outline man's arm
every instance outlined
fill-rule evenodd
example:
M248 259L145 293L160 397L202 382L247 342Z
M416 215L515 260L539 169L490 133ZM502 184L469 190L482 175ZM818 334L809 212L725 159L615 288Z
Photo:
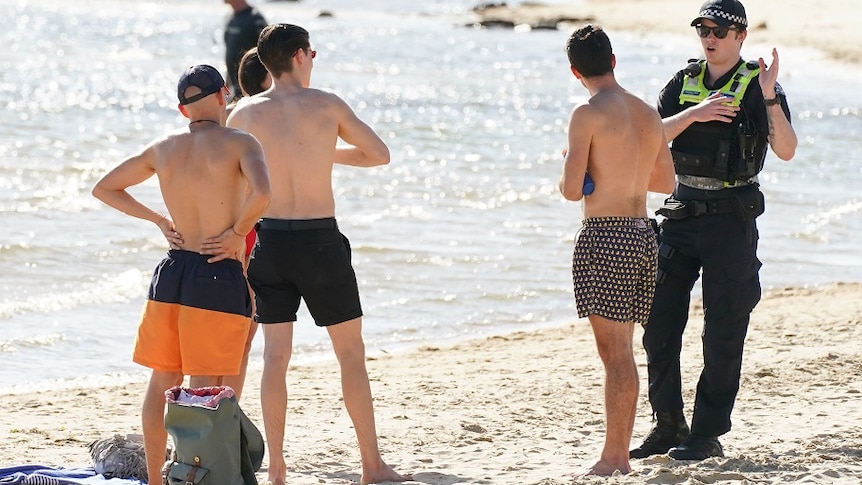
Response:
M207 239L201 245L201 254L214 255L207 261L213 263L228 258L234 257L244 249L245 237L254 227L270 203L271 193L269 178L262 147L254 137L246 133L237 132L234 136L241 137L240 159L239 164L242 175L247 183L248 191L239 216L232 226L216 237Z
M390 160L390 151L383 141L368 125L358 118L350 107L342 100L334 96L338 119L338 136L352 147L342 147L336 149L334 162L338 164L362 167L370 167L389 164Z
M667 140L662 130L662 139L661 143L655 164L653 168L648 186L648 191L668 194L672 193L675 187L675 175L673 163Z
M173 221L166 216L151 209L131 196L126 189L130 187L142 183L156 173L154 164L155 150L152 143L139 153L128 158L121 163L98 181L92 190L92 195L106 204L133 217L149 221L156 224L168 241L171 248L177 249L183 242L181 237L175 230Z
M252 135L246 135L247 142L240 159L240 169L248 184L249 192L243 205L238 219L233 226L235 232L244 235L249 233L269 205L271 197L271 190L268 172L265 161L263 149L259 142Z
M782 160L789 161L794 156L798 141L794 130L789 120L785 115L781 103L766 107L767 117L769 125L768 141L774 153ZM779 61L777 49L772 49L772 65L767 67L763 58L759 58L760 73L758 79L764 99L774 99L777 95L776 88L779 66Z
M588 163L593 131L588 112L589 108L585 104L575 108L571 114L568 129L568 147L565 154L565 161L558 188L565 199L573 201L577 201L583 199L583 185Z
M662 120L666 139L672 141L691 125L696 122L720 121L728 123L732 122L740 107L725 104L725 96L718 92L706 98L698 104Z

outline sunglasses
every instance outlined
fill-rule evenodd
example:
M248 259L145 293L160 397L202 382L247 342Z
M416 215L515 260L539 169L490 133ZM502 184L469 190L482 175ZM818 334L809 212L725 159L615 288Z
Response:
M722 39L726 38L730 30L737 31L739 30L733 28L721 26L710 27L700 24L695 26L696 31L701 38L707 38L711 31L717 39Z
M308 48L301 48L297 50L297 54L300 50L307 52L305 53L310 56L313 60L316 56L318 51Z

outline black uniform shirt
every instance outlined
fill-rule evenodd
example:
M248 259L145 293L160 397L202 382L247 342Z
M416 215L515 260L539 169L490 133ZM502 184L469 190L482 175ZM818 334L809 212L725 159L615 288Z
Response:
M235 91L239 89L238 76L239 63L244 53L257 45L259 33L266 27L267 22L260 12L253 7L249 7L244 10L235 13L229 18L224 31L224 40L226 49L225 60L227 68L230 88Z

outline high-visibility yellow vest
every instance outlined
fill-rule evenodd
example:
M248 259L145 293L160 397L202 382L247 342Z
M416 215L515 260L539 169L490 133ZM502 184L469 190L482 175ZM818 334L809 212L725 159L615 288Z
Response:
M760 70L758 63L751 61L742 63L727 83L718 90L708 90L704 84L704 79L706 71L706 61L701 59L698 63L700 69L696 75L686 75L679 97L680 104L689 103L697 104L717 91L732 99L726 102L733 106L739 106L741 102L746 89L753 78L759 74Z

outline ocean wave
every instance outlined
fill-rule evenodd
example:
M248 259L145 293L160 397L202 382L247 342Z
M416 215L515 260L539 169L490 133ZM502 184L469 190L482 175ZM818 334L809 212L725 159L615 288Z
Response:
M118 302L124 302L141 296L141 288L148 284L149 275L137 269L131 269L96 282L81 283L76 290L62 293L52 292L34 295L12 301L0 302L0 319L9 319L16 315L28 313L51 313L80 307L86 305L99 305Z
M8 339L9 340L0 340L0 354L15 354L24 348L31 348L42 347L47 348L52 347L57 343L66 339L65 335L61 333L50 333L45 334Z

